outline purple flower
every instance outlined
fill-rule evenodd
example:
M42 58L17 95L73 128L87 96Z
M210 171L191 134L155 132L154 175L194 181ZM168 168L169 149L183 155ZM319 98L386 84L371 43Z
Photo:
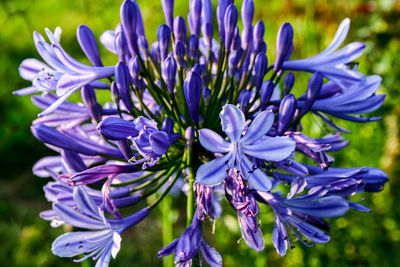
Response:
M262 160L269 161L279 161L285 159L290 156L295 147L295 143L288 137L267 137L266 135L270 129L274 121L274 117L272 112L266 111L260 112L254 119L244 136L241 135L245 128L245 118L243 113L235 106L229 104L224 106L220 114L222 129L230 139L230 143L223 139L220 135L213 131L208 129L203 129L199 130L199 140L203 147L214 153L221 153L225 154L224 156L213 160L200 166L197 172L196 179L199 184L208 185L212 185L220 183L226 176L228 170L236 166L245 180L247 180L254 189L261 191L268 191L271 187L271 182L265 173L254 165L248 156Z
M205 186L196 183L195 188L196 188L197 196L196 201L197 207L198 219L204 221L206 218L206 214L211 219L209 220L214 221L215 218L214 213L214 196L213 187Z
M59 257L72 257L85 254L83 258L74 261L79 262L91 257L98 260L96 266L108 266L111 256L115 258L120 248L121 235L125 230L141 221L146 217L150 210L149 208L143 209L135 214L120 220L106 219L90 196L81 188L77 186L73 193L73 201L75 202L77 209L71 207L60 202L54 203L53 206L54 213L58 216L59 219L75 227L92 230L95 231L83 231L66 233L58 237L52 244L52 252Z
M351 121L362 122L374 121L380 119L379 117L373 117L351 116L354 115L367 113L377 110L383 103L386 95L377 95L374 93L379 89L382 79L378 76L374 75L372 76L368 76L363 82L341 90L328 97L323 97L327 90L332 88L332 84L326 84L323 86L319 95L312 105L311 110L318 113L318 114L323 113L347 120ZM321 116L321 118L325 118Z
M259 252L264 249L264 239L260 229L258 223L257 217L259 212L259 208L253 194L249 189L248 186L235 168L229 172L229 174L225 180L225 185L226 195L232 207L237 210L238 216L239 225L241 229L242 236L248 246L253 249Z
M334 51L341 46L348 33L350 25L350 19L347 18L342 21L331 44L321 53L310 58L283 62L282 69L287 70L299 70L313 72L320 72L325 77L339 85L340 87L345 88L349 86L363 81L365 78L362 74L356 71L348 69L345 65L355 60L360 57L365 47L364 43L357 42L351 43L335 52ZM275 68L279 67L277 61Z
M319 163L322 169L327 170L330 165L334 161L324 152L330 149L330 145L325 143L321 143L299 132L289 132L285 134L289 136L296 142L296 149L302 152L314 160Z
M286 227L288 227L303 245L310 246L301 236L303 236L315 243L325 243L329 241L330 236L320 229L326 229L330 226L320 218L329 218L341 216L348 211L349 205L345 199L338 196L325 196L329 190L323 187L316 187L308 192L307 194L295 197L294 196L304 190L305 186L304 180L298 179L292 182L291 192L286 199L267 192L259 192L258 195L259 200L271 206L275 213L275 227L272 235L273 243L276 248L278 253L283 257L286 253L287 247L292 247Z

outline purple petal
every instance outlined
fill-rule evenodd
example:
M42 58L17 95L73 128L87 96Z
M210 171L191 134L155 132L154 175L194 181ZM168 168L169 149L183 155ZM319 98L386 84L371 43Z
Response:
M244 144L242 146L242 150L245 154L261 159L272 161L279 161L283 160L287 158L291 155L295 148L296 144L291 138L287 137L264 137L261 141L251 144L252 145Z
M324 218L332 218L341 216L347 212L349 208L347 201L343 198L338 196L328 196L322 198L311 201L307 201L297 200L297 198L288 199L281 202L281 204L287 207L292 210L312 216Z
M201 241L200 250L202 254L202 255L207 263L209 265L212 267L217 267L222 266L222 258L218 252L213 248L212 248L203 240Z
M261 169L257 168L255 168L255 165L244 155L241 156L240 166L239 166L242 174L247 181L248 181L251 186L251 188L256 190L259 191L265 192L270 190L272 186L271 180L268 177Z
M274 113L270 111L263 111L258 114L254 119L243 138L239 141L243 144L250 144L254 142L259 140L262 136L266 135L272 126L274 122Z
M198 131L199 133L199 140L202 146L208 150L209 151L216 153L225 153L229 152L230 148L230 143L223 139L220 135L213 131L208 129L202 129Z
M159 155L164 155L167 151L170 146L169 139L168 135L164 132L160 131L156 131L158 132L151 133L149 137L150 144L152 148L153 152L154 152Z
M214 185L219 183L226 177L229 164L232 160L232 155L233 154L229 153L223 157L215 159L200 166L198 170L197 169L196 180L199 184L206 185Z
M243 113L235 106L231 104L226 104L228 105L223 106L222 110L220 114L222 129L227 135L232 143L239 140L241 136L245 126L245 117Z

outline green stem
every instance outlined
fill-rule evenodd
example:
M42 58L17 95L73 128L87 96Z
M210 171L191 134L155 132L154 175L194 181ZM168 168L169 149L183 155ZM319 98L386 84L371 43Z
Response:
M191 225L194 213L194 193L193 189L194 181L194 174L192 169L191 168L189 175L189 189L187 199L187 227L189 227Z

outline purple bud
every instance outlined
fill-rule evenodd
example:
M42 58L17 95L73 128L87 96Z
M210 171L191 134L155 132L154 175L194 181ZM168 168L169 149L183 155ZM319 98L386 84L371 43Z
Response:
M196 124L199 120L199 105L202 92L202 83L200 75L196 72L192 70L188 72L187 77L184 83L184 93L187 104L189 108L189 111L192 119Z
M288 73L287 73L284 79L284 95L288 95L291 91L293 87L295 81L295 77L293 73L294 72L290 72Z
M136 56L130 59L128 63L129 72L131 76L134 80L138 79L141 69L141 65L138 57Z
M228 7L234 3L234 0L218 0L217 17L218 22L221 41L222 44L225 44L225 31L224 20L226 11Z
M163 62L162 67L162 75L164 80L166 81L169 91L172 92L174 91L175 84L176 80L177 68L177 64L174 58L170 56Z
M231 5L227 8L224 19L225 37L225 49L227 50L230 48L235 30L237 25L238 17L238 13L237 8L233 5Z
M175 47L174 51L176 59L178 63L181 67L185 67L186 65L185 57L186 53L186 49L184 43L181 41L177 41L175 45Z
M101 67L103 66L99 53L98 48L95 37L93 33L89 27L85 25L80 25L77 29L77 35L78 41L81 47L85 54L94 66Z
M263 41L261 41L254 44L254 54L258 54L261 53L265 54L267 51L267 46L265 42Z
M211 90L209 88L205 87L203 90L203 98L206 104L208 104L209 101L211 96Z
M136 35L139 36L144 36L145 34L144 25L142 16L140 8L136 1L131 1L135 4L137 13L136 22Z
M254 42L257 42L264 41L265 27L263 21L258 21L254 27L253 32L253 36Z
M189 37L188 44L188 55L190 59L193 59L198 58L199 52L199 40L197 36L196 35L192 35Z
M187 40L187 30L185 21L183 17L179 16L177 16L174 21L174 33L176 41L182 41L184 44Z
M161 0L162 6L164 13L166 21L166 24L171 28L169 29L173 29L173 22L174 4L174 0Z
M202 19L203 23L207 23L212 24L213 11L213 7L212 2L211 0L202 0Z
M39 140L47 144L77 152L78 153L93 156L97 155L97 152L81 145L69 137L61 133L55 129L46 125L42 124L39 124L31 126L31 131L34 136Z
M243 113L245 113L245 111L249 104L251 94L249 90L244 90L240 93L239 98L239 102L240 108Z
M171 31L169 27L167 25L163 24L164 25L160 25L158 29L157 34L159 46L160 51L161 61L163 61L167 58L168 54L169 47L171 39Z
M204 23L202 26L202 32L206 42L207 48L210 49L212 48L213 30L212 24L210 23Z
M295 96L292 94L288 94L290 95L285 96L282 101L279 110L279 117L278 122L277 133L278 135L282 135L293 120L294 116L297 106L297 102Z
M143 35L138 37L138 46L139 50L142 54L142 55L145 59L148 58L149 51L149 47L148 42L145 36Z
M98 131L105 137L108 139L113 140L122 140L127 138L128 137L132 136L134 137L138 135L138 131L135 127L134 123L115 117L108 117L99 123L97 127Z
M252 36L252 23L254 15L254 4L253 0L244 0L242 6L241 13L243 25L243 41L245 45L248 45Z
M231 50L239 50L241 47L241 40L240 33L238 25L235 30L231 46Z
M190 30L192 35L196 35L198 38L200 34L201 19L202 5L202 4L201 0L191 0L189 4L189 9L190 11L188 16L189 26Z
M321 90L323 81L323 77L321 73L317 72L311 76L311 77L309 81L308 86L306 97L306 99L303 107L301 110L301 114L303 115L309 111L317 97L318 97Z
M113 81L111 84L110 89L111 87L110 91L111 89L111 94L113 101L117 104L119 104L120 99L121 99L116 82Z
M128 46L129 50L132 55L136 55L138 53L137 40L136 28L137 20L137 15L138 11L137 8L136 3L130 0L125 0L121 6L120 12L122 28L126 36Z
M229 66L229 74L232 75L234 74L234 72L238 67L238 65L242 57L244 52L243 49L240 48L239 50L235 50L230 53L228 62Z
M171 118L167 117L166 117L163 122L162 126L162 130L168 134L169 135L173 133L174 123L174 122Z
M119 60L120 62L124 62L126 57L127 49L126 39L124 34L121 30L121 32L117 33L115 37L115 46Z
M268 67L268 59L266 55L261 53L257 55L255 62L255 67L254 65L255 73L255 85L257 90L260 90L265 74L266 75Z
M152 58L156 64L157 65L158 65L160 58L160 49L159 44L158 42L154 42L151 47L150 53Z
M275 87L273 82L269 80L266 80L262 85L260 91L260 108L261 110L265 110L270 100L274 90L274 86Z
M133 109L133 105L130 93L130 81L129 70L125 63L121 62L119 62L115 67L115 79L118 90L122 100L129 112Z
M81 93L82 99L84 103L87 108L92 119L97 122L101 121L102 115L102 107L97 101L96 94L94 88L88 85L87 85L82 88Z
M193 127L188 127L185 131L185 138L187 142L187 143L192 144L194 139L195 132Z
M282 66L284 61L289 59L291 52L293 48L293 29L290 23L286 22L280 27L280 28L278 33L276 47L277 51L276 55L276 60L274 66L274 71L277 72L281 69Z

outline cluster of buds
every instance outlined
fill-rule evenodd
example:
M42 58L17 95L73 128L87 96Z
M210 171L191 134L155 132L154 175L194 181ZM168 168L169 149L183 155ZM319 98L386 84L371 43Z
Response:
M293 247L293 236L306 246L329 241L327 218L342 216L350 209L366 212L370 209L352 200L352 196L362 192L380 192L388 179L383 171L372 167L349 168L333 168L334 160L328 153L343 149L349 144L340 133L348 131L335 124L336 119L368 123L380 118L361 115L378 109L383 103L385 96L376 94L381 82L379 75L365 76L351 65L360 56L366 45L357 41L340 48L349 30L350 19L342 21L332 42L324 51L310 58L291 61L294 31L290 23L283 23L277 36L275 61L270 64L264 39L265 27L262 21L254 22L254 4L252 0L244 0L241 9L242 33L238 27L239 13L233 0L219 0L215 17L211 0L190 0L187 24L183 17L174 17L174 0L161 0L166 23L158 27L157 40L149 46L139 5L133 0L124 0L120 10L121 23L100 35L100 41L110 52L116 54L116 63L112 66L103 66L96 39L89 27L82 25L76 30L79 44L92 65L86 65L76 60L65 51L60 43L61 30L46 31L49 42L38 32L34 32L34 43L44 62L33 59L25 59L19 68L21 77L32 82L32 86L15 91L16 95L34 94L31 101L43 110L30 127L34 136L59 155L46 157L35 164L33 171L36 176L53 178L44 188L46 199L53 203L52 209L41 213L42 217L56 226L66 223L83 230L62 235L53 242L52 253L61 257L84 256L80 260L91 257L97 260L97 266L108 266L111 256L115 258L120 248L121 237L124 232L144 219L171 191L179 192L181 184L187 184L187 217L189 226L183 234L157 254L162 257L175 253L176 266L190 266L197 254L211 266L222 266L222 256L203 239L202 225L209 218L213 223L220 215L223 195L237 213L243 239L250 248L260 252L264 247L259 205L268 205L275 214L275 227L272 234L273 243L279 255L286 255L287 249ZM302 117L312 114L332 130L330 134L319 139L303 134ZM295 84L295 73L312 73L303 95L296 96L291 92ZM298 152L315 161L315 166L296 161ZM79 90L83 103L67 102L68 98ZM109 98L98 100L97 93L101 90L109 92ZM290 192L282 192L281 184L290 185ZM212 26L216 18L218 25L217 35Z

